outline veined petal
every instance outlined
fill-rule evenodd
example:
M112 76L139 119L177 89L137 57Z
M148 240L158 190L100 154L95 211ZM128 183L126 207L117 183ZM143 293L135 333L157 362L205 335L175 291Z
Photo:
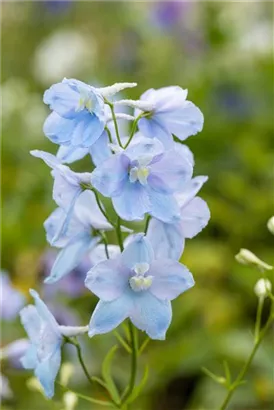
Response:
M20 311L20 316L21 322L27 333L30 340L33 344L37 344L38 340L37 339L37 335L39 334L42 323L41 319L38 313L37 308L33 305L29 305L25 307Z
M33 150L29 153L33 156L42 159L49 167L53 169L61 164L61 162L57 157L50 153L44 151L38 150Z
M120 297L125 290L128 285L130 271L124 267L119 263L119 259L114 260L110 259L99 263L92 268L88 273L85 281L85 285L89 290L95 294L104 301L111 301Z
M129 243L123 252L121 256L121 262L131 270L136 264L145 263L149 264L153 261L154 257L154 252L150 242L144 235L142 232L133 236Z
M131 311L130 318L134 325L141 330L145 331L149 337L153 339L164 340L166 335L166 332L171 322L172 316L172 310L170 301L166 300L161 300L157 298L151 293L148 291L144 292L135 293L133 298L134 306L133 310Z
M178 262L173 260L160 258L162 259L155 260L150 267L149 274L153 276L153 280L152 284L150 288L150 292L156 297L162 300L173 300L181 294L193 286L194 286L194 280L192 275L186 267Z
M81 261L84 256L88 251L90 249L96 245L101 238L95 237L93 238L87 233L83 234L80 234L65 247L60 251L56 259L52 268L50 276L45 279L45 283L54 283L73 270Z
M48 137L51 142L58 144L65 145L69 145L70 143L71 136L77 124L76 119L67 119L60 116L55 112L52 112L47 118L44 123L43 130L44 134Z
M148 194L146 189L138 182L132 183L128 180L124 184L122 191L119 196L113 196L112 200L114 208L117 213L122 219L130 221L133 220L143 220L145 213L151 211L151 206Z
M98 206L96 200L95 195L92 191L86 190L81 193L76 201L74 208L74 212L79 221L87 228L92 227L99 230L109 230L113 228L106 219L100 210Z
M154 250L155 259L165 258L177 260L179 259L184 249L185 242L182 229L180 223L168 224L154 218L152 218L149 223L149 227L148 229L147 236Z
M69 86L69 83L63 82L52 85L49 89L45 91L44 96L44 103L49 105L50 109L56 112L61 116L65 118L70 118L75 116L77 107L79 102L80 95L78 91Z
M48 360L43 361L39 363L35 370L35 374L38 379L43 387L45 394L48 398L52 398L54 394L54 383L60 367L61 363L61 350L59 345L53 353Z
M67 163L69 164L79 160L85 157L89 152L89 148L79 148L72 145L68 145L68 146L63 145L59 147L56 157L63 163Z
M91 182L97 190L107 197L119 194L128 176L129 159L123 154L116 154L111 157L105 161L92 172L91 177Z
M143 166L148 165L152 161L154 157L164 152L164 146L160 141L155 138L146 138L138 136L134 142L125 150L125 154L129 157L131 161L136 161Z
M151 188L150 188L149 192L149 196L151 204L151 209L150 214L156 218L162 221L167 223L171 223L178 222L180 218L180 209L175 198L171 195L165 194L158 192Z
M192 152L189 148L189 147L184 144L180 143L174 143L174 148L183 158L187 159L192 166L193 168L195 163L194 159L194 156Z
M181 213L181 226L183 234L185 238L192 238L198 234L207 225L210 218L210 212L208 207L205 201L199 197L196 197L186 204L187 205L182 208Z
M180 193L176 193L175 196L181 209L189 203L196 195L199 191L203 185L208 179L208 177L206 176L198 176L194 178L193 178L188 182Z
M46 305L41 299L39 295L35 290L31 289L30 289L29 293L34 299L36 308L39 315L42 321L46 322L49 325L52 332L56 333L57 336L60 336L60 334L58 326L59 326L54 317L47 307Z
M108 137L106 131L103 132L103 133L97 140L90 148L90 152L92 159L93 162L95 166L98 166L112 155L111 149L110 148L108 144L109 142Z
M92 315L89 325L89 336L91 337L97 334L103 334L111 331L121 324L129 315L132 308L132 301L128 293L124 293L121 297L109 302L99 301Z
M152 118L148 119L149 118L141 118L138 122L138 126L140 131L145 137L150 138L157 138L163 145L166 149L171 149L174 145L174 143L173 138L170 132L165 128L163 124L161 124L154 120L153 116Z

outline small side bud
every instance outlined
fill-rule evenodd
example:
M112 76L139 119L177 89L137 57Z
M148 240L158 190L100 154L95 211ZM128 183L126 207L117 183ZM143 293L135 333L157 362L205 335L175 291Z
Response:
M270 232L274 235L274 216L273 216L268 220L267 224L267 227Z
M65 406L65 410L74 410L78 402L78 399L75 393L71 392L66 392L63 396L63 401Z
M258 298L264 298L268 296L272 289L272 285L270 281L268 279L260 278L255 285L254 290L255 293Z
M73 374L74 370L74 368L72 364L68 362L66 362L61 366L60 375L60 382L63 386L67 386L68 383Z
M44 395L44 391L39 381L36 377L32 377L27 380L26 384L29 390L33 391L38 392Z
M256 267L261 270L270 270L274 268L260 259L253 253L251 251L241 248L239 254L235 255L235 259L240 263L246 265L251 265Z

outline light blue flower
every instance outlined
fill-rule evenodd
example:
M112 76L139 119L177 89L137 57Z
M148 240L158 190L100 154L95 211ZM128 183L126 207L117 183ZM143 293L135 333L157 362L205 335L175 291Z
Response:
M144 331L153 339L164 339L172 318L171 301L194 285L193 277L186 267L176 261L168 259L155 259L153 249L147 238L142 234L137 234L134 239L130 242L121 255L116 258L100 262L89 271L85 283L86 287L99 297L100 299L92 315L89 326L89 336L106 333L114 329L128 317L136 327Z
M44 390L47 397L50 398L54 395L54 383L61 364L61 355L62 335L58 324L55 319L39 296L36 291L30 289L30 293L33 297L35 301L35 305L29 305L20 311L21 321L29 337L31 344L26 353L21 360L22 364L25 369L34 369L35 376L38 378Z
M0 316L1 320L11 320L15 319L25 302L25 298L23 294L18 290L14 288L7 273L1 270L0 275L1 296L0 307Z
M61 235L62 228L67 217L65 211L61 208L57 208L49 217L44 224L46 230L48 242L53 245L62 249L57 256L51 270L50 276L46 277L45 283L54 283L63 277L77 267L88 252L97 245L101 238L95 230L111 230L112 226L108 223L106 219L99 209L93 192L86 190L79 195L75 203L74 208L69 220L66 231Z
M165 150L164 146L156 139L138 138L125 150L114 155L105 161L94 170L91 175L91 182L95 188L105 196L112 198L113 205L118 215L125 220L142 220L146 212L165 222L169 222L176 221L180 216L180 210L173 193L179 192L183 187L191 178L193 168L188 159L184 157L174 149L169 150Z
M154 90L156 89L150 89L141 96L140 103L140 107L142 102L149 104L153 107L151 111L146 112L146 116L141 118L138 123L139 129L145 137L158 138L167 147L173 146L173 134L181 140L184 140L202 130L204 120L202 112L191 102L186 100L187 96L187 91L177 86L170 86ZM142 112L138 108L136 111L136 115L138 115Z
M153 217L150 221L147 236L152 244L156 257L164 257L177 260L179 259L183 251L185 242L185 238L192 238L198 234L207 224L210 218L210 211L205 201L199 197L195 197L197 193L208 178L205 176L199 176L192 179L179 194L175 194L180 208L181 219L177 223L169 224L163 222Z

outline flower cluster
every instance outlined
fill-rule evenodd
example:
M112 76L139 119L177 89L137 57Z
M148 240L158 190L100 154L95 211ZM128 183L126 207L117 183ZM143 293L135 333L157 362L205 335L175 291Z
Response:
M179 262L187 238L193 238L207 225L210 215L206 202L196 195L207 179L206 175L193 177L194 160L192 152L181 142L203 129L203 114L192 102L187 100L187 91L175 86L147 90L139 100L119 99L114 96L127 88L135 87L136 83L118 83L108 87L96 88L74 79L64 79L61 83L55 84L45 92L44 101L52 111L44 125L44 134L59 147L56 155L40 151L31 151L32 155L42 159L50 168L53 179L53 198L57 207L44 223L48 243L60 250L45 283L54 284L80 265L88 255L92 261L92 268L86 273L85 286L100 299L87 327L61 327L34 290L30 291L35 300L35 306L29 305L21 311L21 319L32 343L22 361L23 365L34 370L49 398L54 394L54 383L61 361L61 347L66 338L85 332L91 337L111 331L128 318L136 328L146 332L150 338L164 340L172 318L171 301L194 285L194 279L188 269ZM79 173L73 171L68 165L86 156L90 155L94 168L92 172ZM119 120L133 123L128 135L119 135ZM109 244L107 233L112 230L116 232L119 246ZM132 231L127 225L137 220L137 232ZM133 111L130 115L120 111L124 105ZM113 209L108 212L111 202Z

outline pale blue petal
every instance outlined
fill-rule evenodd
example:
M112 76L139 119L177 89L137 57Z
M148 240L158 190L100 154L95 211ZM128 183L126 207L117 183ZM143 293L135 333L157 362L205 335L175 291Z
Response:
M113 228L102 213L99 208L96 200L95 195L92 191L86 190L81 193L76 201L74 208L74 212L79 221L87 228L92 227L99 230L109 230Z
M80 96L79 92L75 89L71 88L68 83L64 82L52 85L49 89L45 91L44 96L44 103L49 105L50 109L56 112L61 116L65 118L73 118L77 114L76 110L78 106L79 102Z
M89 325L89 336L91 337L97 334L103 334L111 331L121 324L125 319L129 316L132 309L132 301L130 297L129 293L124 293L122 296L110 302L99 301L92 315Z
M177 222L180 218L180 209L175 199L172 195L164 194L157 192L151 188L149 194L151 205L151 209L150 214L156 218L164 222L171 223Z
M152 339L165 340L166 332L171 322L172 316L172 310L170 301L164 301L157 298L152 294L148 291L143 292L135 293L133 299L134 304L134 308L130 314L130 318L133 323L137 328L146 332L148 336Z
M21 322L27 333L29 338L32 343L37 344L38 342L37 335L39 334L42 323L41 319L38 313L37 308L33 305L28 305L20 311L20 316Z
M45 394L48 398L52 398L54 394L54 383L58 373L61 363L61 351L60 346L57 346L55 351L48 359L43 361L39 363L35 370L35 375L39 380L44 390Z
M161 188L167 192L173 192L182 189L186 183L191 179L193 168L187 159L183 158L174 150L168 150L164 155L160 157L159 161L155 162L150 166L151 170L148 179L148 183L153 186L153 179L155 176L158 180L157 186L155 188ZM161 181L161 184L158 182Z
M164 300L173 300L181 294L193 286L194 286L194 280L192 275L186 267L178 262L174 260L166 259L162 259L155 260L150 267L149 274L153 276L153 281L151 286L149 290L155 296L159 299Z
M163 153L164 151L164 147L162 143L155 138L146 138L139 136L135 139L133 141L126 150L125 153L130 159L132 161L137 161L144 166L149 164L154 157Z
M37 350L35 346L33 345L31 345L27 350L24 356L20 359L22 366L26 369L33 369L36 367L37 363ZM38 334L39 336L39 333L36 333L36 339Z
M55 156L54 155L44 151L38 150L33 150L29 153L33 156L42 159L49 167L53 169L61 164L60 160Z
M56 112L52 112L47 118L44 123L43 130L44 134L48 137L50 141L57 144L66 145L70 144L71 136L77 124L77 120L75 119L69 120L71 119L66 119L60 116Z
M80 179L78 175L72 171L65 165L61 165L52 171L54 177L53 192L53 198L57 205L65 209L70 209L73 201L75 201L78 196L82 191L80 184Z
M149 226L147 236L150 241L153 248L154 249L155 259L166 258L177 260L179 259L184 249L185 242L182 230L180 223L170 224L165 223L157 219L153 218L149 221Z
M137 263L146 263L150 264L154 258L154 252L150 242L144 235L142 232L133 236L133 238L127 246L123 252L121 256L121 262L131 270Z
M174 149L184 158L188 160L191 165L194 166L195 162L194 160L194 156L192 152L189 148L189 147L181 143L175 143L174 145Z
M135 220L143 220L145 213L151 211L151 206L149 198L147 191L139 182L132 183L128 180L124 184L123 189L120 195L112 198L112 202L115 210L122 219L130 221Z
M188 204L188 202L192 200L199 191L203 185L208 179L208 177L206 176L197 176L189 181L185 186L181 192L175 195L176 198L181 209Z
M94 187L105 196L110 197L114 195L120 194L123 188L125 182L128 178L128 174L129 160L125 155L121 154L116 154L111 157L105 161L92 172L91 177L91 182Z
M95 114L90 115L89 113L88 123L87 121L84 131L82 135L82 139L81 146L86 147L91 147L98 139L102 134L104 131L105 125L105 121L101 121Z
M68 145L68 146L63 145L59 147L57 154L57 158L63 163L67 163L69 164L79 160L85 157L89 152L89 148L79 148L72 145Z
M96 237L92 238L89 233L84 233L79 235L75 238L65 247L60 251L56 259L52 268L50 276L46 277L45 283L54 283L61 279L61 278L69 273L76 267L77 267L89 250L97 244L100 238Z
M124 267L120 264L119 259L114 260L110 259L99 263L92 268L87 274L85 282L85 286L92 292L104 301L111 301L121 296L122 294L128 286L128 283L130 272L127 268Z
M110 150L108 136L106 131L105 130L99 138L98 138L96 142L94 142L90 148L90 152L92 159L93 162L95 166L98 166L112 155L111 148Z
M41 320L47 323L51 330L53 332L58 336L60 335L59 328L59 326L54 317L47 307L46 305L41 299L39 295L35 290L31 289L30 289L29 293L34 299L36 308Z
M192 238L202 231L207 224L210 218L210 212L208 207L205 201L199 197L195 197L194 199L189 202L186 206L181 209L181 225L183 234L185 238Z
M169 149L173 147L174 143L173 138L170 132L161 124L154 120L153 116L151 119L143 118L140 119L138 123L139 129L144 136L148 138L155 138L159 139L166 149Z

